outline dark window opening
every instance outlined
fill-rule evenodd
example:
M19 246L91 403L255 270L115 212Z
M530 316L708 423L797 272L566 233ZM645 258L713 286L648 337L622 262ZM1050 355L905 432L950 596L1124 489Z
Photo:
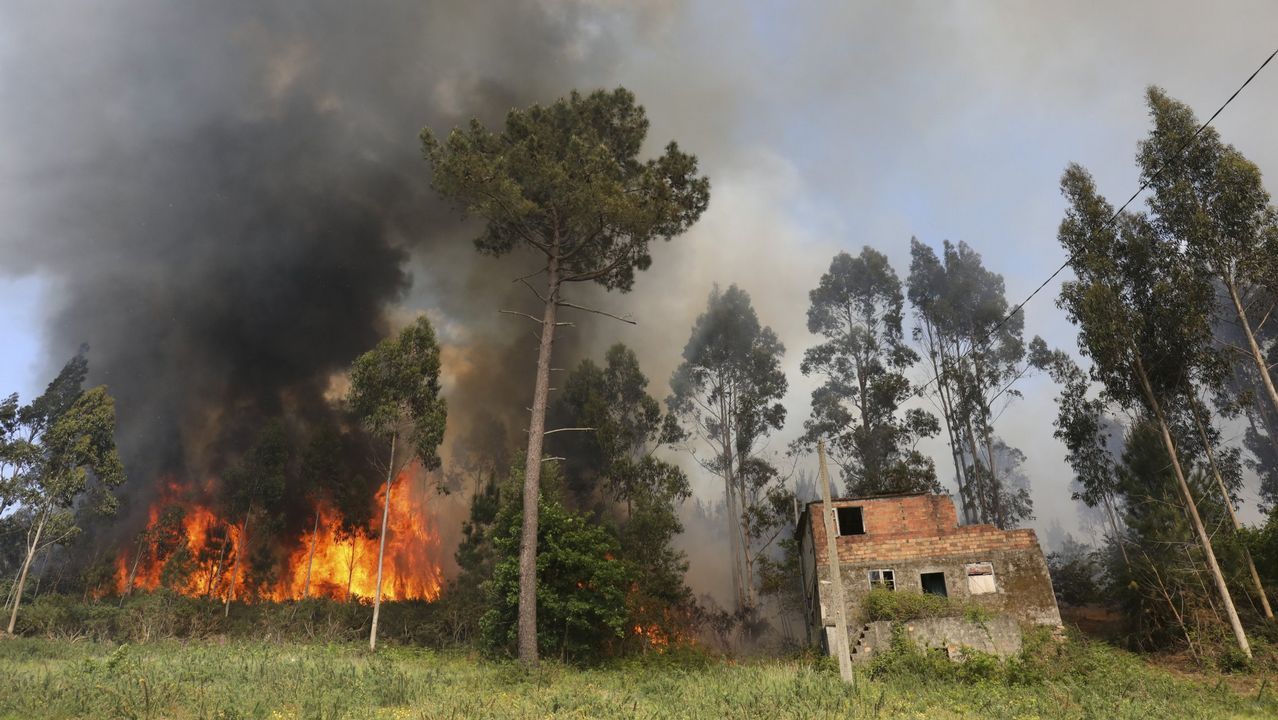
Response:
M937 595L944 597L948 597L944 573L942 572L933 572L931 573L921 573L920 578L923 593Z
M837 510L838 527L840 535L856 535L865 534L861 507L839 507Z

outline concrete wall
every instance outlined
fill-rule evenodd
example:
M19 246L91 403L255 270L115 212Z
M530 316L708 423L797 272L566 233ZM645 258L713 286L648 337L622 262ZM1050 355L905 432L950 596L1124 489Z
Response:
M971 622L961 618L931 618L901 623L905 635L918 646L926 648L944 648L951 658L961 656L963 647L1006 657L1020 652L1022 645L1022 635L1019 625L1013 620L1005 616L997 616L981 623Z
M944 649L950 658L962 658L965 648L1006 657L1019 653L1023 644L1022 632L1018 623L1007 616L997 616L981 622L975 622L960 618L931 618L897 623L882 621L856 624L849 628L850 639L849 646L851 659L855 662L864 662L890 649L894 625L915 645L922 648ZM833 657L835 628L829 627L824 635L826 652Z
M988 525L957 526L956 511L950 497L941 495L915 495L891 498L835 501L834 506L861 506L866 534L836 537L849 626L865 622L862 604L870 589L869 570L892 569L897 590L922 592L921 574L944 572L947 595L952 599L972 602L997 615L1006 615L1014 621L1058 626L1061 622L1045 560L1034 532L1027 529L1003 531ZM824 528L820 503L809 504L803 524L803 536L804 562L805 579L816 593L808 621L819 638L822 627L835 622L829 607L831 595ZM993 567L994 593L971 594L966 566L972 563L988 563ZM807 576L810 561L815 567L815 577Z
M953 556L897 559L885 556L870 562L846 563L841 565L844 587L844 599L849 623L864 622L863 602L870 589L869 570L893 569L897 591L922 592L921 574L942 572L945 576L947 594L950 599L970 602L997 614L1006 614L1022 622L1058 626L1061 622L1043 554L1036 547L1004 549L993 547ZM993 566L995 593L971 595L966 568L969 563L989 563ZM822 624L832 624L834 619L829 606L831 593L828 568L822 565L817 568L818 587L821 591L819 598L823 615Z

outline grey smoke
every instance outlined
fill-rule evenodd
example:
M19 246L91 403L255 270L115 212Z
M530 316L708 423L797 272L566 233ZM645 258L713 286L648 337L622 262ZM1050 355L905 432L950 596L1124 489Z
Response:
M607 33L592 28L590 3L259 1L202 3L132 2L20 2L0 11L0 209L6 219L0 238L4 275L38 274L48 286L46 344L51 368L83 342L90 344L91 382L108 384L117 399L121 442L136 508L165 475L198 482L225 469L267 417L284 414L300 426L328 412L332 377L396 326L400 312L428 309L443 320L443 341L463 345L474 362L452 378L451 424L459 441L494 443L493 426L520 437L518 416L531 372L522 370L523 336L496 322L496 310L515 289L492 278L515 274L512 265L477 256L454 212L430 191L428 167L419 158L417 135L425 124L443 131L474 116L496 125L510 107L552 100L611 66Z

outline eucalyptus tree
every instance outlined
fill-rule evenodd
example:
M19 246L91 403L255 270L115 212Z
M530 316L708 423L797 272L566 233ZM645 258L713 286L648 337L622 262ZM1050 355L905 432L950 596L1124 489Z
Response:
M670 410L682 419L693 436L712 448L710 458L697 458L701 465L723 479L733 580L738 610L755 606L753 572L761 547L776 538L765 535L775 524L775 513L767 513L783 491L775 468L757 454L769 434L783 426L786 412L780 401L788 386L780 361L785 349L771 329L761 325L747 293L733 285L723 292L716 286L710 294L706 311L697 318L683 353L683 360L671 379L672 394L667 403Z
M1079 328L1079 350L1092 361L1090 375L1104 386L1107 396L1124 409L1144 411L1156 423L1191 522L1240 649L1250 657L1250 647L1190 487L1173 434L1168 410L1184 398L1188 380L1199 366L1212 338L1209 317L1211 286L1185 264L1177 247L1162 236L1145 215L1136 213L1115 214L1113 207L1097 193L1089 173L1073 164L1065 172L1061 185L1068 204L1058 235L1076 279L1063 284L1058 303Z
M1219 284L1228 303L1216 331L1216 341L1241 353L1251 365L1248 374L1257 379L1269 411L1278 411L1278 398L1259 338L1268 310L1258 322L1247 310L1273 305L1274 274L1278 271L1278 225L1258 168L1233 147L1222 142L1214 127L1201 127L1190 107L1173 99L1158 87L1150 87L1145 94L1153 125L1147 138L1139 143L1137 157L1143 182L1149 186L1149 224L1205 284L1208 278ZM1204 455L1236 532L1240 526L1234 511L1235 500L1228 479L1238 477L1237 450L1221 447L1208 408L1198 397L1201 388L1216 393L1222 411L1233 414L1237 405L1252 404L1230 396L1229 364L1215 353L1205 352L1184 379L1186 389L1178 404L1186 431L1182 435ZM1266 617L1274 616L1249 554L1245 556ZM1243 348L1229 344L1230 323L1240 332ZM1214 308L1215 292L1204 294L1203 301Z
M581 432L555 434L552 442L555 453L564 457L563 472L568 486L581 500L600 489L610 501L624 504L627 518L633 517L635 503L646 500L673 503L686 499L691 493L687 477L678 467L658 458L656 452L683 439L683 432L672 415L663 414L659 402L647 392L648 378L641 372L635 352L621 343L607 349L603 367L588 359L582 360L564 379L562 397L551 407L550 416L565 425L577 427Z
M808 331L823 337L824 341L806 351L800 368L805 375L818 375L825 380L812 394L812 415L806 422L798 446L812 448L820 438L827 438L830 458L841 468L846 491L858 495L939 490L934 462L915 448L917 440L939 433L937 418L921 409L901 409L914 390L905 373L919 358L906 343L902 328L904 299L900 280L884 255L867 246L856 257L840 252L809 295L811 303L807 316Z
M1026 373L1023 312L1010 313L1002 276L985 269L980 255L966 244L945 242L940 256L930 247L912 238L908 294L917 322L913 335L922 348L934 381L924 387L938 402L951 448L963 514L967 522L984 522L1007 528L1028 517L1032 508L1012 497L1004 486L993 425L999 414L1020 394L1014 384Z
M375 651L382 590L384 556L391 495L395 477L412 459L417 459L425 470L434 470L441 465L437 450L443 438L447 416L446 402L440 395L440 354L433 327L424 315L395 336L385 339L355 360L352 366L349 406L373 438L389 444L389 450L383 460L374 452L375 462L386 475L382 517L379 534L378 567L370 636L370 649Z
M1262 408L1262 418L1278 411L1278 397L1271 374L1267 348L1261 347L1263 326L1274 306L1275 275L1278 271L1278 220L1262 181L1260 170L1234 147L1223 143L1214 127L1202 128L1190 107L1167 96L1160 88L1150 87L1146 94L1153 126L1148 138L1139 144L1138 157L1143 179L1153 191L1148 201L1153 224L1167 237L1182 245L1194 267L1220 284L1229 302L1227 314L1242 334L1243 347L1226 346L1240 351L1252 366L1248 374L1258 380L1269 408ZM1195 436L1200 442L1236 533L1241 527L1234 510L1235 500L1225 480L1234 449L1216 447L1220 442L1204 404L1193 395L1186 401ZM1243 551L1266 618L1273 618L1273 612L1250 554ZM1220 394L1230 383L1223 371L1203 384ZM1273 447L1257 448L1257 465L1272 453ZM1266 491L1271 482L1262 482L1262 498L1270 495ZM1256 306L1264 311L1257 321ZM1208 376L1214 364L1208 363Z
M575 92L548 105L511 110L500 133L488 130L477 120L439 140L427 129L422 132L423 154L433 167L433 183L438 192L486 224L474 243L479 252L498 257L518 250L529 259L529 271L519 278L541 302L540 316L508 310L537 322L540 332L525 462L520 564L519 657L526 664L536 664L536 551L539 488L553 346L557 329L564 325L559 309L575 309L623 318L579 304L566 295L571 286L592 283L608 290L630 291L637 273L651 265L650 244L682 234L701 216L709 201L709 181L697 173L697 161L671 141L660 156L642 162L639 158L649 126L645 111L630 91L621 88L582 95ZM529 280L543 276L540 290Z
M563 393L550 411L551 420L564 426L582 428L581 432L555 434L550 439L551 452L564 457L561 467L566 489L581 509L602 505L598 514L617 527L619 557L633 567L633 585L626 604L631 614L630 625L666 627L692 605L692 595L684 579L688 565L686 555L673 545L683 527L679 519L678 507L692 495L687 473L658 454L684 438L673 416L662 412L660 403L647 392L648 380L641 370L635 351L619 343L607 350L603 366L589 359L582 360L563 380Z
M1258 339L1259 329L1272 309L1278 271L1278 221L1258 168L1233 146L1223 143L1214 127L1200 129L1192 108L1167 96L1163 90L1152 86L1146 91L1153 127L1147 139L1139 143L1138 160L1143 181L1153 190L1148 201L1153 225L1162 233L1184 247L1186 257L1198 271L1219 281L1230 304L1229 314L1235 319L1247 345L1240 349L1253 364L1269 404L1278 413L1278 398L1266 353ZM1255 305L1260 305L1264 316L1258 319Z
M82 389L88 370L83 347L40 396L28 405L19 406L14 396L5 402L0 417L4 437L0 449L0 461L6 502L21 507L28 520L24 552L12 602L7 631L12 636L28 575L34 556L43 549L65 541L79 531L77 510L87 508L106 514L114 513L117 504L113 491L126 479L115 443L115 406L105 386Z
M1054 425L1054 436L1066 447L1066 459L1075 476L1077 490L1072 497L1090 508L1101 508L1109 524L1113 539L1126 562L1130 563L1119 522L1117 478L1117 460L1110 448L1109 400L1103 392L1093 393L1090 375L1063 350L1050 350L1042 338L1036 336L1030 343L1029 354L1031 363L1040 370L1047 372L1060 388L1056 401L1058 410Z
M1235 509L1242 484L1242 473L1243 465L1240 448L1224 446L1219 431L1211 420L1205 403L1193 393L1184 398L1185 409L1179 414L1188 419L1191 429L1184 434L1197 443L1196 451L1206 458L1208 469L1221 498L1221 502L1229 519L1232 532L1237 537L1241 535L1243 528ZM1244 542L1240 543L1243 561L1247 566L1253 589L1261 604L1261 611L1266 618L1273 619L1274 615L1272 607L1250 551Z

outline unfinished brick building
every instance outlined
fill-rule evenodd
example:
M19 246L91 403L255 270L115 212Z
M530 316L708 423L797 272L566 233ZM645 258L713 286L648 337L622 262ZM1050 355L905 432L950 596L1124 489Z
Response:
M1043 554L1033 529L1000 530L990 525L958 525L956 507L948 495L915 494L835 500L837 543L849 627L864 627L863 601L873 586L930 593L971 601L1020 623L1059 625L1061 621ZM803 579L808 602L808 622L813 626L814 636L829 640L835 622L831 604L825 528L819 501L807 504L799 523Z

